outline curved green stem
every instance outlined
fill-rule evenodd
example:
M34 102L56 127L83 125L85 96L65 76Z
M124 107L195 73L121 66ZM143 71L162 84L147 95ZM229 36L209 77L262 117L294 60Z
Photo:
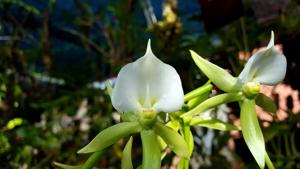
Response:
M193 90L185 95L184 98L184 100L185 102L190 100L198 96L208 92L212 89L212 85L209 83L207 84L206 84L194 90Z
M238 101L242 100L243 96L243 94L239 92L240 93L227 93L218 95L208 99L203 102L197 106L193 109L186 113L180 116L183 117L184 117L196 115L203 112L207 110L226 103Z
M188 146L188 148L190 155L191 155L194 148L194 141L193 136L190 129L190 126L183 126L183 132L184 138ZM184 169L189 169L189 164L190 160L188 159L181 159L184 160L184 166L183 164L184 168L183 166Z
M81 168L82 169L92 169L95 165L98 160L99 160L102 155L104 151L99 151L94 153L93 153L83 165Z
M267 153L265 151L265 160L267 165L269 169L275 169L275 168Z

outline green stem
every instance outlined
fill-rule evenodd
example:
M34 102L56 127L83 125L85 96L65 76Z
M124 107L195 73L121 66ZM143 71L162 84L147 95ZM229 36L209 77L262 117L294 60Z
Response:
M193 109L186 113L180 116L183 117L190 117L196 115L205 111L209 109L214 108L222 104L228 103L231 102L239 101L243 98L243 94L239 92L240 93L227 93L218 95L208 99L203 102L197 106Z
M104 150L93 153L83 165L81 169L92 169L95 165L98 160L99 160L102 155L104 151L102 151Z
M193 90L185 95L184 98L184 100L185 102L190 100L198 96L208 92L212 89L212 86L209 82L208 84L205 84L205 85L198 88L194 90Z
M183 130L184 138L188 146L188 149L191 156L194 146L194 142L192 132L191 134L190 126L188 126L184 125L183 128ZM188 159L184 159L184 169L189 169L189 164L190 160Z
M275 168L267 153L265 151L265 160L267 165L269 169L275 169Z

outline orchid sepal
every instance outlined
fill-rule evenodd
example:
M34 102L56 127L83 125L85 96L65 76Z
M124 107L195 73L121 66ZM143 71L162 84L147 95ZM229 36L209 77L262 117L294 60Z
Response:
M227 72L227 71L220 67L208 61L200 56L195 52L192 50L190 50L191 55L193 59L196 64L205 75L220 89L226 92L237 92L241 88L241 84L239 84L238 78L234 77Z
M76 153L80 154L85 153L90 153L100 151L113 144L120 139L129 135L132 134L140 132L142 130L142 126L138 123L140 122L124 122L120 123L105 129L98 134L90 143L81 149Z
M259 167L263 169L265 165L265 147L264 138L260 127L259 124L255 109L255 102L253 99L249 99L245 98L244 100L240 102L241 112L240 116L241 124L242 134L247 145L254 158L259 166Z

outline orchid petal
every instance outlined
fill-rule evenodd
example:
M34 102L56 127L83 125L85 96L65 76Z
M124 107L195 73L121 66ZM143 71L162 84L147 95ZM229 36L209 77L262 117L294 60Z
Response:
M220 67L206 60L193 51L191 49L190 52L193 59L196 64L205 75L220 89L226 92L235 92L239 90L241 86L241 85L238 84L238 79L229 74L227 71Z
M246 99L244 101L240 102L241 112L240 117L242 133L245 141L249 149L260 168L264 168L265 164L265 145L263 135L259 125L258 119L255 110L255 101Z
M246 64L242 72L240 73L239 78L243 84L251 81L254 82L258 82L262 84L271 85L275 85L277 84L284 79L286 72L287 63L286 59L284 55L274 48L274 34L272 31L270 41L266 49L264 49L254 54L249 60Z
M171 66L160 61L152 52L150 45L150 40L148 41L147 50L145 55L134 62L128 64L122 68L118 75L115 86L112 92L112 103L115 108L120 112L140 112L144 108L152 108L156 111L169 112L177 111L182 107L184 100L184 96L181 81L179 76L175 69Z

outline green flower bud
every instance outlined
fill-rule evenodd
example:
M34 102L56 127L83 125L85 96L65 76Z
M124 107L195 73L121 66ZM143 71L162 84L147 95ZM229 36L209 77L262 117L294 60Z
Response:
M254 98L259 94L260 90L260 84L256 82L249 82L247 83L242 87L242 91L245 96L249 99L253 99Z

